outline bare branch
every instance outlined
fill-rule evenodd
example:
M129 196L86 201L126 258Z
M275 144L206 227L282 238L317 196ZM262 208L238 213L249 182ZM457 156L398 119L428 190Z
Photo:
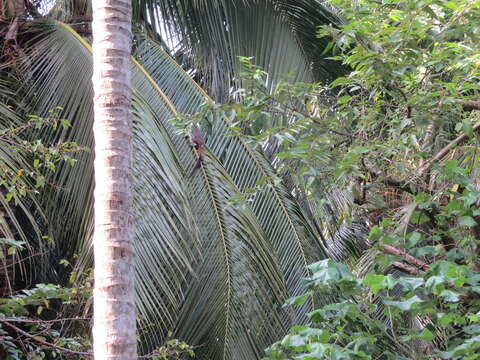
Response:
M395 262L391 265L396 268L402 271L412 275L422 275L424 272L413 266L400 262Z
M11 322L32 323L51 323L69 321L84 321L82 320L88 321L92 319L88 317L76 317L74 318L65 318L49 320L39 320L41 319L35 320L28 319L10 318L5 318L0 320L1 321Z
M423 261L414 257L411 255L402 250L390 245L385 244L381 244L381 246L386 253L404 258L405 261L411 264L416 266L425 271L428 271L429 267L429 265Z
M463 105L463 109L466 111L476 110L480 110L480 100L457 100L457 103L459 103Z
M419 169L418 174L418 175L422 175L425 171L429 170L434 163L440 160L448 154L452 149L453 148L461 143L468 138L467 134L463 133L443 148L432 158L424 165ZM480 122L473 126L472 130L475 132L480 130Z

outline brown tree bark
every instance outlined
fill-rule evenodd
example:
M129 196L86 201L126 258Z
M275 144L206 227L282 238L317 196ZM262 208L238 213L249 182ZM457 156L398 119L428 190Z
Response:
M93 337L94 345L94 356L96 360L129 360L137 358L136 343L136 314L134 300L134 236L132 206L132 142L130 64L131 48L131 0L93 0L93 21L92 25L94 70L93 78L95 119L94 124L95 148L95 220L94 243L95 262L94 315Z

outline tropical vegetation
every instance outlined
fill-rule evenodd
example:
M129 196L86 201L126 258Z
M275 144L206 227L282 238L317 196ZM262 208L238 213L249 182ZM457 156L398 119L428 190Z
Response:
M196 356L209 358L258 357L269 344L283 334L302 315L301 311L277 312L283 301L301 291L301 278L307 274L305 266L319 257L323 252L316 229L312 228L300 206L281 183L266 189L249 208L233 206L229 199L274 171L263 154L252 149L242 139L229 137L228 126L222 121L218 122L216 136L208 136L205 166L190 177L196 158L189 143L170 122L179 113L195 113L203 103L213 101L192 77L217 99L227 98L230 87L238 80L240 66L235 60L235 54L253 55L259 58L259 65L273 66L277 72L289 72L296 66L302 71L299 79L321 78L326 71L320 60L315 68L309 67L312 57L299 40L316 41L315 29L331 11L321 6L292 7L286 22L287 3L224 1L209 6L195 2L186 2L166 7L165 2L133 3L133 20L137 31L132 65L135 181L137 302L141 351L147 355L162 345L169 337L178 338L192 345L209 344L195 349ZM62 118L69 119L73 126L62 137L92 149L93 94L91 84L92 60L89 42L91 9L88 1L60 1L47 8L47 3L32 3L22 11L22 3L9 1L18 6L4 26L2 79L5 83L4 100L21 119L29 114L41 115L58 106L63 106ZM29 282L65 284L71 279L81 284L91 284L93 216L93 158L90 152L78 154L76 166L59 168L51 180L61 191L48 190L35 195L33 204L25 203L23 207L36 231L31 236L35 239L49 238L38 245L45 247L41 257L32 258ZM250 49L233 49L233 39L222 38L221 28L227 19L238 21L237 26L252 29L252 15L257 16L258 29L251 32ZM217 31L202 37L214 40L208 47L196 48L197 36L210 29L198 29L198 22L217 25ZM311 32L296 33L297 26L307 26L299 16L307 10L312 16ZM179 49L169 50L161 36L175 31ZM181 13L191 20L189 29L177 20ZM34 136L56 140L53 133L46 131ZM76 315L90 314L90 301ZM69 274L59 259L66 259L73 273ZM261 47L276 42L283 46ZM170 25L169 32L158 27ZM233 15L233 11L241 11L242 16ZM163 21L157 21L160 9ZM34 216L40 211L45 217Z
M478 171L479 3L475 1L422 0L298 1L277 0L153 1L133 1L134 47L132 63L134 145L136 281L139 350L146 356L161 358L192 355L201 359L252 359L267 356L272 359L411 358L478 359L479 285L478 241L479 207ZM75 153L74 165L59 163L45 178L52 186L37 188L2 204L11 218L5 238L20 239L26 249L19 253L15 242L4 245L26 269L11 282L18 285L5 303L19 304L17 289L30 288L33 304L22 303L0 320L14 357L36 349L24 350L15 336L41 332L46 337L36 345L45 356L83 357L89 351L88 320L91 313L91 300L93 159L91 151ZM93 93L88 1L29 2L22 14L2 12L3 47L0 90L2 122L6 129L34 114L42 119L54 108L72 125L61 133L48 127L33 129L27 136L53 144L65 140L92 149ZM193 126L199 125L206 139L206 152L200 168L189 140ZM22 149L15 149L15 156L2 153L2 166L16 172L34 163L16 164L24 155ZM78 318L62 327L23 323L32 319L44 321ZM31 287L36 283L63 284L63 288ZM27 340L34 345L38 336Z

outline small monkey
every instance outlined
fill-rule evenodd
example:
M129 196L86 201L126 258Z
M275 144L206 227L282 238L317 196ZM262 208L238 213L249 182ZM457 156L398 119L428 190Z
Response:
M205 143L203 135L198 125L193 126L191 141L194 148L196 152L198 158L197 163L193 171L192 170L192 174L198 169L201 167L204 156L205 147Z

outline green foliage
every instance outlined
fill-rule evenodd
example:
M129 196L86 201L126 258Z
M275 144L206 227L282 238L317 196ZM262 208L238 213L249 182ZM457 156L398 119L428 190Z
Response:
M382 172L399 179L410 178L405 187L418 191L417 187L427 186L418 182L420 163L440 149L455 136L464 133L471 138L478 117L476 111L467 111L469 102L478 99L479 81L479 8L475 1L409 1L385 1L380 4L376 1L333 1L335 5L343 9L343 15L350 21L341 27L323 27L319 35L335 39L329 45L337 54L334 58L353 68L348 75L338 78L328 86L300 83L292 84L288 76L270 90L267 74L246 58L240 58L246 70L243 74L245 89L238 90L234 95L243 105L219 105L208 107L200 116L205 119L208 111L223 111L225 117L232 119L232 133L245 135L250 142L265 146L266 142L280 160L279 170L290 170L291 160L298 160L293 177L299 186L313 192L318 191L321 182L330 177L347 186L353 178L366 182L375 182L371 179ZM475 161L476 154L461 159L465 163Z
M208 128L208 164L204 180L194 177L195 187L184 183L182 175L190 173L193 156L184 140L172 135L169 120L178 111L193 113L206 98L157 46L139 41L137 57L144 67L134 64L135 97L137 206L140 216L138 235L140 312L148 324L160 323L146 343L158 345L169 328L176 328L195 344L206 344L204 358L250 358L264 343L283 331L276 318L298 318L291 312L276 314L269 286L291 293L301 293L299 263L310 257L319 258L322 233L315 233L319 247L310 246L299 229L309 229L323 220L320 229L325 237L334 238L339 232L339 224L349 225L355 221L372 226L368 255L384 252L384 245L394 245L430 265L439 260L474 269L477 246L475 235L477 218L473 192L472 175L478 167L475 134L475 116L466 102L478 98L478 2L416 1L373 1L339 2L350 22L343 27L322 30L335 39L325 50L336 50L337 59L352 67L353 72L329 86L293 84L292 77L277 82L280 71L290 71L289 61L299 63L289 52L306 35L309 39L296 54L321 54L313 36L317 21L308 21L321 1L275 2L215 1L220 6L198 6L213 21L202 21L192 28L206 34L212 25L216 36L201 35L219 50L203 52L205 43L190 36L192 46L200 47L204 61L214 60L203 69L216 68L215 82L199 71L195 75L209 84L219 83L218 89L208 88L221 96L238 80L237 65L219 55L230 54L246 44L254 49L260 63L268 64L270 75L252 66L245 76L246 89L235 94L241 105L214 105L195 118ZM32 53L38 57L29 60L34 95L46 104L68 104L69 119L77 119L69 136L90 140L89 72L91 68L90 54L66 26L52 26ZM65 196L47 199L53 204L50 220L69 218L55 225L56 238L64 240L67 248L88 249L88 231L91 227L91 182L89 162L84 167L63 173L63 182L71 191ZM326 295L372 290L368 297L381 296L397 277L391 268L402 264L419 273L423 270L406 262L403 255L361 258L354 273L371 285L359 284L355 277L347 275L345 266L324 263L317 284L328 288L324 281L338 282ZM430 164L437 151L463 133L468 137L447 152L446 172ZM162 4L173 25L184 29L188 19L204 19L203 15L184 16ZM235 197L252 207L261 227L226 202ZM340 247L338 241L330 241L328 252L334 258L349 254L360 241L360 235L347 247ZM252 29L252 14L263 36L248 36L255 41L238 41L247 32L234 30L233 17L240 21L238 29ZM256 312L245 317L243 300L226 309L225 298L254 294L244 301ZM281 276L275 276L277 263L262 255L244 267L246 255L258 256L259 249L280 259ZM260 281L244 276L254 267L275 275ZM288 16L296 37L288 37L289 46L275 47L277 41L286 45L288 31L278 31ZM273 247L250 246L252 239L265 232ZM276 174L263 161L247 144L263 150L275 166ZM403 344L388 340L384 350L401 353ZM291 192L306 205L301 209L286 200ZM312 218L300 224L295 214L310 213ZM445 288L445 299L456 299L455 289ZM299 304L312 303L308 294L293 301ZM213 206L190 207L190 198ZM407 299L394 297L385 300L398 303L422 295L418 293ZM457 194L466 195L471 208L464 207ZM90 264L87 249L82 254L81 264ZM267 24L264 19L274 10L278 16ZM225 123L232 124L232 136L226 136ZM278 186L283 180L290 185L289 192ZM328 341L325 332L319 332L320 341ZM251 3L267 5L263 8L246 6ZM217 255L216 248L226 248L225 254ZM312 64L310 55L305 63L308 71ZM401 311L393 305L386 306L392 312ZM235 7L242 9L242 17L236 16ZM231 177L235 186L224 188ZM212 207L218 216L207 217ZM231 267L239 276L229 277ZM203 239L197 252L196 239ZM190 259L201 259L201 267ZM364 330L366 342L373 341ZM180 38L188 40L189 30ZM256 226L236 226L247 222ZM375 258L373 266L364 262ZM187 13L196 14L192 6Z
M164 345L147 356L153 360L172 360L181 359L187 356L191 358L195 357L195 355L192 347L186 343L177 339L172 339L165 341Z
M89 346L89 340L79 335L66 335L64 328L72 326L78 329L78 324L69 324L67 323L89 320L85 318L71 319L62 319L62 311L66 306L77 307L83 304L90 297L92 292L91 283L87 281L79 286L65 287L53 284L36 284L33 288L25 289L14 295L0 299L0 354L4 360L18 360L27 358L33 360L60 358L65 355L65 349L75 356L82 355ZM0 239L0 258L18 254L25 250L25 242L8 239Z
M0 129L0 143L3 143L8 152L12 152L12 156L20 156L30 160L30 166L26 168L11 168L8 163L0 160L0 186L5 190L4 197L7 202L13 199L17 202L19 197L23 197L30 193L38 193L38 189L43 188L46 183L56 186L49 180L55 172L58 162L65 162L73 166L75 162L74 154L87 149L79 146L74 142L51 141L46 143L40 139L29 140L29 138L35 137L34 132L46 127L50 127L61 134L66 132L70 125L69 121L60 117L62 108L58 107L49 111L50 117L40 117L36 115L28 115L28 119L24 123L17 125L13 124L9 127Z
M331 36L336 58L353 69L347 76L339 78L322 91L330 95L323 102L316 91L316 124L330 127L330 134L338 134L338 128L350 137L325 150L330 159L321 170L310 161L305 162L323 176L331 168L334 180L343 179L350 185L355 204L362 212L362 219L372 224L368 238L371 247L350 270L341 264L325 260L309 267L313 274L307 281L310 292L287 302L297 305L318 294L335 294L338 299L309 313L310 325L293 328L285 338L268 349L268 359L480 359L480 311L479 214L480 194L478 184L478 126L480 7L478 1L334 1L349 22L340 28L323 27L319 36ZM282 158L294 159L304 136L294 140ZM295 124L303 118L293 111L288 111Z
M290 300L289 304L298 305L316 293L329 292L338 295L337 302L326 305L309 313L311 326L294 327L286 337L267 350L268 359L424 359L432 357L446 359L479 359L480 347L480 273L478 269L478 252L479 240L469 236L467 229L474 223L472 215L479 210L471 205L480 199L480 192L468 185L462 193L454 193L448 204L441 206L438 217L458 226L442 231L440 227L430 234L421 235L413 230L400 238L414 254L433 252L434 260L427 265L426 271L414 276L388 272L400 258L379 251L376 263L384 264L380 271L368 273L365 277L354 276L345 265L326 260L311 265L312 276L306 280L310 291L305 295ZM383 221L381 226L372 227L370 237L379 248L392 234L393 221ZM436 238L447 235L460 238L455 248L447 251L441 246L432 246ZM419 209L433 205L431 199L424 195L424 201L418 204Z
M290 300L290 304L299 305L309 297L319 293L335 293L339 299L335 302L324 306L308 314L311 325L294 327L286 337L267 350L268 359L414 359L440 358L445 359L478 359L480 346L480 273L470 261L467 252L472 250L468 247L458 247L442 259L431 263L427 271L420 276L401 276L380 272L368 274L362 278L355 276L345 265L328 260L311 265L312 276L306 280L310 292L303 296ZM395 262L397 257L381 254L382 261ZM420 245L432 243L430 238L422 240ZM460 251L463 263L455 262ZM463 195L457 194L458 199L470 193L465 191ZM388 234L380 230L382 238ZM462 229L457 229L456 233L461 233Z
M64 348L78 353L77 357L89 347L89 340L78 335L72 336L65 335L64 327L76 319L62 319L59 309L65 305L77 306L91 295L91 287L87 286L67 288L52 284L36 284L33 288L23 290L18 294L5 298L0 298L0 345L0 352L6 360L18 360L27 358L34 360L48 358L55 359L65 354ZM80 321L89 320L80 318Z
M305 265L323 256L322 245L296 202L282 184L272 184L245 206L236 206L229 200L245 188L254 187L257 179L269 177L273 170L263 155L238 138L228 136L227 127L220 117L216 120L215 136L207 137L206 166L190 176L195 165L196 156L187 140L175 134L170 122L177 112L195 113L201 103L211 101L193 79L153 39L142 37L137 38L132 70L135 155L134 161L136 228L136 286L139 321L139 349L144 355L163 345L169 331L174 329L174 337L196 346L195 355L200 359L259 358L265 347L284 334L291 325L306 318L302 309L277 316L275 312L287 298L302 293L302 277L308 274ZM18 74L20 101L27 106L26 113L43 114L60 103L65 109L62 115L73 123L65 138L92 147L93 91L91 82L92 60L89 44L65 23L34 23L25 28L26 34L21 40L29 40L28 51L20 60L20 66L8 69L13 74ZM48 261L39 262L35 269L42 281L56 283L67 280L68 275L58 264L58 253L69 260L81 273L93 263L91 239L93 228L93 156L83 153L74 168L60 163L54 180L64 191L42 191L38 197L44 210L49 236L56 245ZM47 127L43 133L46 138L55 137ZM311 308L310 301L304 308Z
M319 35L333 37L332 46L337 54L336 58L353 68L348 76L337 78L330 86L336 93L336 113L333 120L343 123L343 129L349 129L370 156L371 166L398 176L416 176L418 161L437 150L458 132L473 136L472 128L478 119L476 111L465 111L468 100L478 100L479 80L479 69L480 11L477 1L440 1L436 0L416 1L363 1L353 2L340 0L332 2L343 10L348 23L340 28L323 27ZM356 158L356 149L349 146L347 154L341 161L341 172L354 173L356 167L362 166ZM416 186L416 180L412 179L412 186Z
M6 256L10 256L15 254L23 250L24 250L24 242L6 238L0 238L0 259L2 259L6 257Z
M73 167L76 161L74 156L77 152L87 150L72 142L60 141L70 125L68 121L60 117L62 109L58 107L48 112L49 116L45 118L30 114L27 120L19 123L11 122L10 126L0 129L0 139L4 154L9 154L0 163L0 186L2 190L2 207L6 208L13 198L15 207L22 198L31 198L47 185L58 187L52 180L56 172L58 163L64 162ZM33 360L59 357L64 347L74 351L82 348L83 338L64 336L60 331L67 320L59 320L51 317L60 316L59 309L64 305L77 303L81 297L84 301L90 291L86 286L66 288L57 285L40 283L29 289L24 289L19 293L0 299L0 357L10 360L29 358ZM7 266L18 266L17 261L24 255L20 254L29 246L26 242L7 238L0 238L0 258L5 270L4 276L8 278L15 271L7 270ZM55 141L44 141L38 138L38 131L50 126L58 136ZM24 158L23 162L11 162L12 158ZM25 167L13 168L11 164L24 164Z
M291 299L286 304L299 306L310 300L333 296L338 299L309 313L311 325L294 327L286 337L268 350L269 359L376 359L419 359L424 358L479 359L479 254L480 216L478 148L479 102L480 7L478 1L409 0L395 1L340 1L331 2L341 8L348 23L339 27L322 27L319 36L333 39L327 51L334 51L335 59L351 67L351 72L327 85L293 83L288 76L270 89L268 75L247 58L239 58L244 66L243 83L246 87L233 94L239 104L227 105L209 104L198 114L183 121L201 123L207 129L212 127L211 119L222 117L230 124L231 133L268 154L276 168L276 175L258 180L255 187L246 189L236 200L251 200L263 189L282 179L291 182L290 191L304 201L304 205L316 218L311 222L320 223L331 257L344 259L357 250L359 259L346 265L327 260L311 265L312 276L306 280L309 292ZM349 244L345 242L340 226L348 227L359 221L370 231L366 241L357 233ZM346 191L350 200L338 207L341 191Z

